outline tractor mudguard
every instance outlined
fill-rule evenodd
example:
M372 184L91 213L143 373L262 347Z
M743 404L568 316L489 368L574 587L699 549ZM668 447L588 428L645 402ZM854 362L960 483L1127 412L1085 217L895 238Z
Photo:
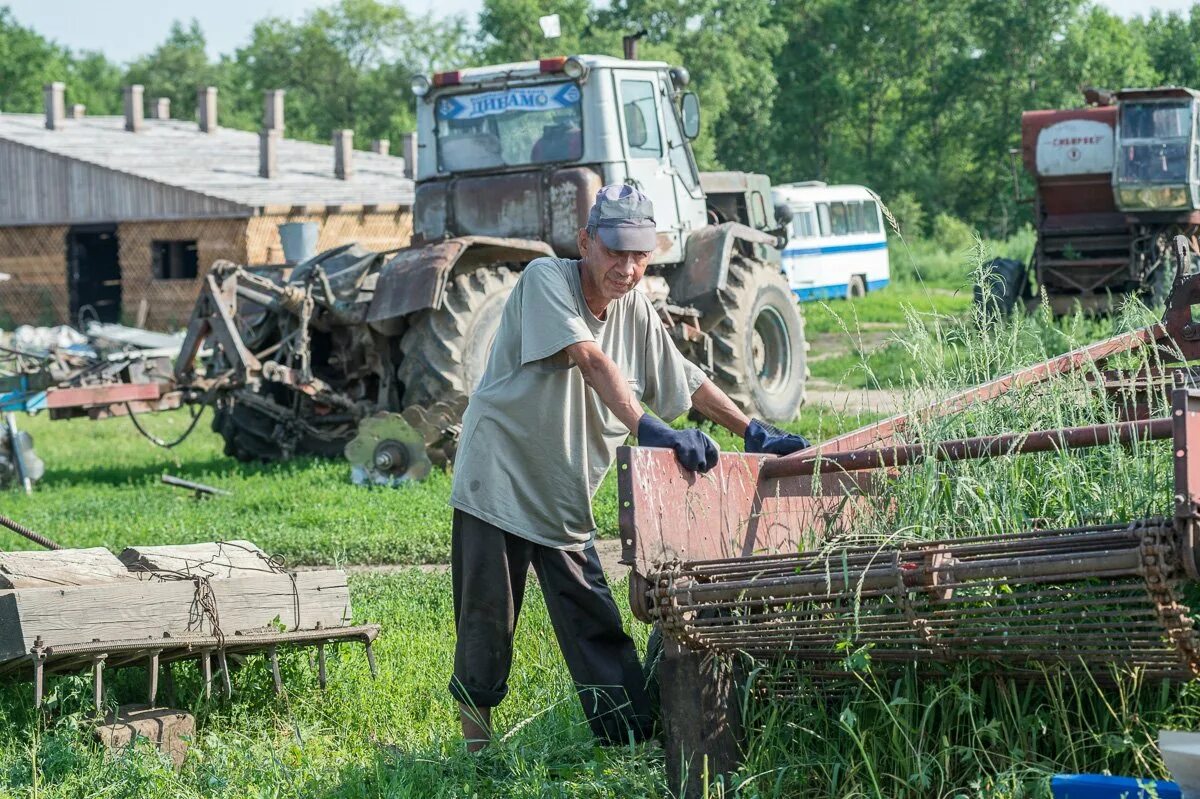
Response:
M735 240L774 248L778 247L779 241L776 236L736 222L704 227L691 233L686 242L685 259L680 268L672 271L667 277L671 290L671 302L680 305L691 305L725 287L728 273L731 252Z
M553 249L546 243L532 240L481 236L463 236L415 246L397 253L380 271L366 319L369 324L376 325L400 318L421 310L440 307L447 278L454 271L469 270L481 265L509 261L526 262L537 257L555 255Z

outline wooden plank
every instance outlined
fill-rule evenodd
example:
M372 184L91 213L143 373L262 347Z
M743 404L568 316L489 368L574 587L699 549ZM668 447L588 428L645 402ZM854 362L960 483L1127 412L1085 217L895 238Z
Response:
M0 589L28 588L48 588L58 586L79 586L133 579L124 564L105 547L49 551L34 551L0 552Z
M175 546L129 547L120 554L119 560L133 572L168 572L207 577L211 579L225 579L252 574L278 573L270 564L270 556L250 541L244 540L233 540L225 542L212 542Z
M349 624L351 608L345 573L339 570L323 570L294 574L260 575L208 581L150 579L123 581L94 586L0 590L0 661L27 653L39 636L44 647L88 642L152 638L189 633L213 634L213 617L204 609L206 592L210 589L220 629L229 638L238 631L255 630L281 623L289 630L340 627Z

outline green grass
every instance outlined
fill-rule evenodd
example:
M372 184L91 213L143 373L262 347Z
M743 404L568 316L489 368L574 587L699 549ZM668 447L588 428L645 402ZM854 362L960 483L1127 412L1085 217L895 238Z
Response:
M452 665L454 639L449 575L411 571L389 576L362 576L351 579L357 620L382 622L386 629L376 644L380 674L372 681L360 646L342 645L329 660L330 688L322 693L305 656L288 652L281 663L288 696L276 701L264 659L256 656L234 674L235 701L203 701L195 665L176 665L178 704L196 713L199 730L182 773L175 776L153 750L142 748L115 757L106 755L86 734L91 688L87 676L54 679L53 715L47 722L31 710L32 690L26 683L0 688L0 794L23 797L330 797L515 797L627 797L657 795L664 781L661 756L647 747L596 748L580 711L538 590L531 586L517 634L518 655L510 681L510 696L497 711L495 722L501 738L487 755L477 759L464 754L458 740L456 710L445 687ZM145 672L135 667L108 675L114 699L137 701L144 686ZM631 622L631 629L644 638L645 626Z

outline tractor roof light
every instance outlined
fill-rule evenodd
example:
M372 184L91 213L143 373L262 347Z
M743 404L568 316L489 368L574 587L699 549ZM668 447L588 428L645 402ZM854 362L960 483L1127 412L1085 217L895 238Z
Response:
M433 74L433 87L457 86L462 84L462 75L461 71L447 71Z
M688 70L681 66L676 67L671 67L669 71L669 75L676 90L682 90L688 86L690 82L690 74Z
M422 97L426 95L430 89L431 83L428 77L424 75L417 75L412 78L411 85L411 90L414 96L418 97Z
M553 73L562 72L567 61L567 56L557 56L559 57L540 59L539 64L539 71L542 73Z
M575 57L566 58L561 70L569 77L576 80L582 80L587 74L587 66L579 59Z

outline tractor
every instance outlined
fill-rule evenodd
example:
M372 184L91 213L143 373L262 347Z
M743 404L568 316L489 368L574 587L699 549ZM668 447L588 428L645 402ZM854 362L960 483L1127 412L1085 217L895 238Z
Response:
M780 265L788 219L777 219L767 176L736 172L699 173L690 143L700 132L700 109L686 70L666 63L604 56L572 56L444 72L414 78L418 127L413 241L407 249L379 254L351 245L325 252L282 272L218 262L207 277L177 367L177 380L197 400L216 405L214 428L225 437L229 454L245 459L274 459L298 453L337 454L368 418L402 411L428 444L453 438L454 415L483 372L503 307L525 264L540 256L578 257L576 236L601 185L625 182L636 186L654 201L658 243L642 285L681 349L746 411L773 420L791 420L804 399L806 348L803 319ZM383 444L406 435L377 418L365 456L376 483L407 474L412 459ZM195 360L205 339L215 350L200 374Z

